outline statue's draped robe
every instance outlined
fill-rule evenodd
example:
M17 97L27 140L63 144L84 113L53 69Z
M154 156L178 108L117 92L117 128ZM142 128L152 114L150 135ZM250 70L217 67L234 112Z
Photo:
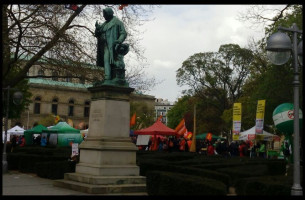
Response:
M114 47L115 49L114 42L116 41L120 41L118 42L123 43L127 36L123 23L118 19L114 16L109 22L105 22L101 25L96 28L100 29L102 33L100 35L96 35L98 39L97 48L97 66L99 66L104 67L105 63L104 62L104 50L105 46L108 49L109 53L109 65L114 64L115 57L114 52ZM103 37L105 37L106 43L103 39ZM104 32L106 34L103 36Z

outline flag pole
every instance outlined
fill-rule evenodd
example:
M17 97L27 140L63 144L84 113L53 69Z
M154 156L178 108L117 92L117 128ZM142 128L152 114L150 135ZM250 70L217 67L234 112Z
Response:
M194 125L193 129L192 142L190 150L190 152L196 152L196 103L194 106Z

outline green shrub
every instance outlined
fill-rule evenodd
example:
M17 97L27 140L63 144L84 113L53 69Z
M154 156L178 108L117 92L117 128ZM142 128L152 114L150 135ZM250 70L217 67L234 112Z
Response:
M8 153L7 156L8 170L18 170L19 168L19 163L20 155L24 154L22 153Z
M235 185L236 193L239 195L275 195L290 196L291 194L292 181L292 177L284 176L263 176L261 177L257 177L243 178L238 180Z
M211 179L178 173L159 171L150 171L147 175L147 191L149 195L174 196L186 196L209 195L221 195L223 196L227 194L226 187L223 183L214 179Z
M241 178L252 177L259 176L268 175L268 167L265 165L239 165L241 166L232 167L220 168L216 168L215 170L222 173L229 175L231 178L231 184L234 185L237 180Z
M66 173L75 172L75 168L76 164L77 163L66 160L68 161L60 161L40 162L36 163L36 171L38 176L43 178L54 179L63 179L64 177L64 173Z
M178 173L182 173L199 177L206 178L216 179L216 180L220 181L228 187L229 187L230 183L230 176L223 173L217 172L218 171L207 170L203 168L200 169L192 167L186 166L179 166L174 165L174 163L169 164L164 162L161 162L156 159L148 159L145 161L143 161L139 164L140 168L140 175L142 176L146 176L148 172L155 170L162 171L166 171Z

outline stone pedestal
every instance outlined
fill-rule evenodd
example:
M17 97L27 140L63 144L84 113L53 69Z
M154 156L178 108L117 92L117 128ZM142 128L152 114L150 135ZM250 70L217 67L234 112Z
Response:
M90 108L89 125L89 130L88 137L80 145L80 158L79 162L76 166L76 172L65 174L65 179L55 181L53 185L80 190L90 193L101 193L126 192L126 183L133 184L130 188L133 188L131 192L146 192L146 181L145 177L139 176L139 168L136 164L136 155L137 147L131 141L129 135L130 129L129 125L130 119L130 106L129 97L134 88L124 87L120 87L108 85L103 85L87 89L92 93L92 99ZM114 187L114 184L116 189L108 189ZM117 189L120 185L122 189ZM87 181L90 176L90 182ZM109 188L105 189L108 184ZM99 181L101 180L109 180L107 181ZM93 191L92 187L96 188Z

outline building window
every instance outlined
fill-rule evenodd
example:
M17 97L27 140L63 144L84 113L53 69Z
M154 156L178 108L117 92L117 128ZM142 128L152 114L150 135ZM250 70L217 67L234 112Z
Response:
M44 74L44 70L43 69L39 69L38 72L38 76L42 78L43 78Z
M85 84L85 77L83 76L82 75L79 79L79 83L84 84Z
M84 117L89 117L90 103L91 102L87 101L85 102L84 113Z
M56 98L55 97L52 101L52 113L55 115L57 115L58 103L58 99Z
M68 111L68 116L73 116L74 108L74 100L70 100L69 102Z
M67 77L66 78L66 82L72 82L72 74L71 73L67 73L66 75Z
M53 71L52 74L52 80L54 81L58 81L58 73L55 71Z
M40 97L36 97L35 99L34 108L34 114L40 114L40 110L41 98Z

